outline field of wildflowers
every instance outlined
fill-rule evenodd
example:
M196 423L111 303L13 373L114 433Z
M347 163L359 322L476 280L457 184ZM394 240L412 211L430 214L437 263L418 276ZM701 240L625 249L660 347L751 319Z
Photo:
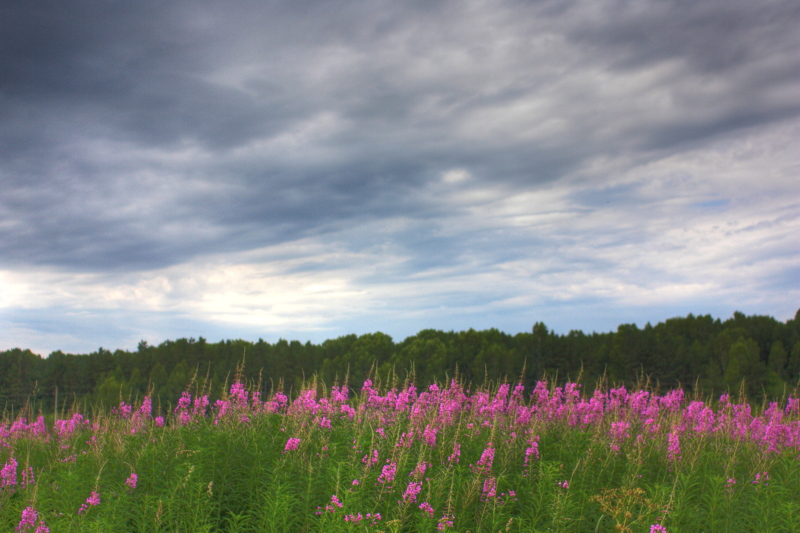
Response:
M237 379L213 406L200 386L183 394L176 407L161 411L147 397L133 406L123 402L110 413L68 413L49 423L42 416L6 416L0 428L0 531L33 532L398 532L402 531L517 532L800 532L800 399L795 396L755 409L726 395L714 401L686 397L683 391L600 389L588 397L575 382L559 387L541 380L533 391L509 383L469 390L456 380L419 391L409 382L380 386L367 379L358 395L336 385L329 390L313 380L290 397L278 391L265 400Z

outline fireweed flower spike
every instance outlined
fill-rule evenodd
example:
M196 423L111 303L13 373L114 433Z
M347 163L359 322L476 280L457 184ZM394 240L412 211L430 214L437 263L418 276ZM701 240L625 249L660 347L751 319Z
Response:
M454 464L458 464L460 460L461 450L460 444L455 441L452 454L448 457L447 461L452 465Z
M37 511L34 507L30 506L23 510L20 522L15 529L16 532L21 533L26 533L30 532L35 533L50 533L50 530L43 520L38 515Z
M453 518L455 517L451 514L444 514L439 520L437 527L437 531L444 531L448 528L452 528L454 525Z
M482 492L481 501L487 501L496 498L496 494L497 482L496 478L487 478L484 482Z
M334 513L337 508L342 508L343 504L336 495L331 495L331 503L326 505L324 509L320 507L316 508L319 510L314 514L320 515L326 512Z
M419 506L419 508L431 518L434 516L434 512L435 512L434 508L427 502L422 502Z
M538 460L540 455L539 454L538 444L539 436L537 435L530 440L529 443L530 446L526 449L524 462L522 467L527 467L530 462L532 457L536 460Z
M787 498L779 494L786 484L786 476L778 476L781 460L794 461L800 448L800 400L792 397L785 406L773 401L763 410L724 396L717 406L687 399L679 389L661 396L652 391L628 391L622 387L581 397L573 383L558 387L541 382L532 396L505 386L494 395L484 388L471 392L458 385L426 387L419 392L411 385L380 392L367 383L362 395L349 406L346 387L327 397L319 395L320 388L304 387L296 402L277 392L266 401L237 385L216 408L211 408L207 396L185 396L176 412L170 407L166 430L153 427L164 424L149 399L138 409L121 402L115 415L91 421L76 413L54 423L52 428L20 418L0 421L0 502L16 497L18 507L0 510L0 521L17 533L44 533L48 530L41 517L59 521L75 520L75 509L49 509L46 515L37 512L34 501L49 501L61 475L81 461L117 452L102 444L109 433L126 446L137 446L139 442L167 446L180 443L183 435L200 431L236 433L238 424L247 423L256 430L265 416L276 430L270 445L280 449L280 438L287 439L277 462L293 475L302 471L306 458L316 456L342 462L344 449L354 462L338 490L349 503L345 504L329 492L320 495L319 521L363 528L376 517L357 512L371 492L384 499L386 519L406 518L436 525L440 531L453 527L452 509L463 509L466 518L473 510L459 505L484 507L483 500L496 509L517 499L498 472L523 467L522 476L532 476L538 463L552 457L553 428L596 433L605 453L609 444L631 449L631 454L601 454L622 464L646 452L661 467L677 470L684 461L709 458L708 440L724 453L744 445L751 446L753 459L736 471L715 470L713 488L724 494L727 502L745 509L744 497ZM77 512L89 516L92 507L100 504L100 494L151 489L149 481L138 488L138 475L118 457L108 457L117 472L130 471L127 479L118 476L111 489L99 484ZM434 510L426 491L436 494L442 475L451 476L470 476L476 493L466 505L457 490L444 508ZM576 490L575 499L599 490L598 481L576 475L582 486L576 487L564 472L549 478L548 490L562 498ZM44 466L22 452L30 438L52 447L54 468L46 472L38 470ZM643 531L666 533L664 509ZM598 447L576 450L574 458L584 456L587 463L598 461ZM641 469L644 484L652 473L647 465ZM144 505L143 500L127 497L127 505ZM529 497L520 486L519 502ZM344 524L345 515L361 524ZM175 439L157 440L159 435L175 435ZM183 412L188 425L184 426L178 418ZM164 520L172 520L166 508ZM462 450L466 463L459 464ZM213 497L210 482L206 492Z
M488 443L475 467L471 467L475 473L487 473L491 470L494 458L495 453L495 449L492 447L492 443Z
M402 500L397 502L399 503L416 502L418 494L421 492L422 486L422 482L415 482L411 481L408 485L403 496Z
M383 466L381 474L378 479L378 482L384 484L390 483L394 480L396 475L397 467L396 463L393 462Z
M668 458L670 462L677 462L680 458L681 454L680 443L680 439L677 430L669 434L668 440Z
M344 518L344 522L350 522L357 523L363 520L369 521L371 526L375 526L382 518L379 512L374 514L368 513L364 516L360 513L345 515Z
M28 507L23 510L20 522L16 528L16 532L27 532L31 530L35 525L36 520L38 515L37 511L32 507Z
M371 457L367 453L362 459L362 463L370 467L378 463L379 452L376 448L372 453Z
M100 504L100 496L98 492L92 491L90 497L86 501L81 507L78 512L78 514L83 514L87 512L90 507L96 506Z
M21 488L25 488L34 484L35 482L34 473L32 467L28 467L28 468L22 471L22 475Z
M0 486L3 490L12 492L15 490L17 483L17 471L18 463L16 459L12 457L6 463L0 471Z

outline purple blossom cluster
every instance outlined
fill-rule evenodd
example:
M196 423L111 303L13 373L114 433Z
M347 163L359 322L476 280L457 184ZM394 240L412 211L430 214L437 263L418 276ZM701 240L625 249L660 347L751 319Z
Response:
M316 508L318 509L315 513L316 515L320 515L326 512L333 513L339 508L343 508L344 506L343 504L337 496L338 495L331 495L331 503L327 504L324 508L320 507Z
M397 502L401 504L404 503L416 502L418 496L422 489L422 482L412 481L408 485L403 495L402 500Z
M430 475L438 468L452 468L461 462L463 439L489 433L489 442L482 440L464 459L475 478L475 492L480 491L480 501L501 505L516 498L515 492L504 487L503 468L522 468L525 477L547 452L540 439L548 427L571 428L603 436L612 453L620 453L649 442L675 470L688 463L695 439L725 439L750 443L765 455L800 451L800 398L789 397L784 407L772 401L761 415L754 414L749 404L732 402L729 395L723 395L715 408L699 400L688 401L681 389L661 395L645 390L630 392L624 387L593 391L590 397L581 395L581 384L569 383L560 388L539 380L528 396L523 385L501 384L495 392L479 390L472 393L454 380L447 386L432 385L420 391L412 383L380 392L370 379L364 382L359 399L351 400L347 387L333 387L329 396L320 395L316 387L301 389L294 401L277 391L266 400L236 380L225 394L212 405L208 395L184 392L170 414L154 417L152 401L146 396L138 407L121 402L111 420L90 421L77 412L47 428L42 417L29 425L25 417L0 425L0 450L22 439L50 440L60 447L59 461L74 463L81 454L71 445L89 433L89 451L98 447L96 436L113 425L129 434L146 433L156 427L178 428L203 423L232 428L249 425L263 417L278 417L283 433L277 446L283 445L281 461L296 461L296 450L315 447L312 432L327 436L339 428L362 424L369 439L353 438L353 452L359 471L348 490L366 490L373 482L383 494L391 491L405 511L419 513L433 519L437 512L426 499L431 497ZM16 458L10 454L0 470L0 492L15 492L35 484L33 468L20 469ZM318 514L334 513L338 521L378 523L381 515L352 512L335 494ZM17 531L49 531L32 506L24 512ZM77 512L83 515L100 503L100 494L94 490ZM766 470L743 482L764 487L770 478ZM453 527L454 517L448 510L438 521L439 532ZM124 483L131 492L136 489L139 476L133 471ZM415 464L401 459L412 447L419 451ZM556 482L560 491L569 491L569 479ZM737 479L729 478L725 488L732 491ZM393 489L399 466L403 469L401 480ZM667 531L660 523L651 526L651 531Z
M491 442L488 443L476 465L469 465L475 474L484 474L490 472L494 459L495 451Z
M538 460L540 456L538 446L539 436L535 435L528 440L528 446L525 452L525 458L523 463L523 467L528 467L531 461L531 458Z
M439 520L437 526L437 531L444 531L450 528L454 528L454 519L455 517L451 514L444 514Z
M377 419L380 425L375 433L386 439L386 428L404 419L410 423L396 442L398 448L410 448L417 439L429 447L437 447L439 433L457 423L461 416L469 417L467 428L472 430L501 424L509 429L512 443L519 430L524 431L534 423L565 424L572 427L586 428L606 424L611 449L618 452L634 437L638 443L662 437L669 461L680 460L680 443L682 438L724 437L758 443L768 454L788 449L800 450L800 398L790 397L782 410L777 402L772 402L761 416L754 416L748 403L734 404L728 394L721 396L717 410L701 401L692 401L685 405L684 391L677 389L660 396L646 390L630 392L623 387L595 391L590 398L581 397L580 384L568 383L563 387L553 387L543 380L538 382L526 401L524 386L501 385L494 394L482 389L471 394L454 380L444 389L435 384L420 393L412 383L401 389L393 388L382 395L368 379L362 387L362 401L355 406L349 404L349 392L346 387L333 387L329 397L319 397L316 388L303 389L292 403L284 393L277 392L264 402L258 392L249 392L238 379L211 410L208 396L183 393L173 412L175 426L211 418L216 423L249 423L252 417L262 415L279 415L323 429L332 429L341 421ZM23 417L0 426L0 445L10 446L17 439L55 438L65 443L78 430L102 430L77 412L69 418L56 420L50 433L41 416L31 425ZM123 401L116 410L116 416L129 424L130 434L145 430L149 424L160 426L167 424L163 417L153 418L151 399L146 396L137 410ZM495 448L487 446L478 462L471 467L476 471L490 471ZM536 439L529 439L523 466L539 458L539 446ZM453 442L453 451L448 460L452 465L460 460L459 442ZM297 449L300 438L291 437L284 451ZM375 452L364 460L365 464L376 464Z
M30 532L35 533L50 533L50 530L43 520L39 515L38 511L33 506L28 506L23 510L20 522L15 529L16 532L21 533L26 533Z
M393 482L396 476L397 470L397 465L394 461L383 466L382 471L378 479L378 483L385 484L389 484Z
M90 495L86 500L84 504L82 504L78 511L78 515L84 514L92 507L100 505L100 495L97 491L92 491Z
M0 447L9 447L11 441L22 438L28 438L33 439L47 436L47 431L43 416L39 416L35 422L28 424L27 419L23 417L17 419L9 425L7 424L0 424Z
M12 456L4 465L2 469L0 469L0 490L8 492L14 492L17 485L17 477L18 461Z
M366 513L366 515L361 515L363 514L359 512L355 514L348 514L344 516L344 522L358 523L362 521L366 521L370 526L375 526L382 518L380 513Z
M291 451L297 450L298 449L301 442L301 439L292 437L294 438L289 438L286 443L284 449L284 453Z

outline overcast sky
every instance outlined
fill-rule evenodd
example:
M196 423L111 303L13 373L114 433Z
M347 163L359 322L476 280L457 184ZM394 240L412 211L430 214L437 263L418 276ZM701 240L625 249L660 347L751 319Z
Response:
M726 318L736 310L790 319L800 304L800 3L794 0L318 1L30 1L6 3L0 20L0 349L23 347L39 352L133 349L142 338L153 344L181 337L318 341L346 334L384 331L398 341L423 329L528 331L537 320L558 332L614 330L619 323L653 323L690 313Z

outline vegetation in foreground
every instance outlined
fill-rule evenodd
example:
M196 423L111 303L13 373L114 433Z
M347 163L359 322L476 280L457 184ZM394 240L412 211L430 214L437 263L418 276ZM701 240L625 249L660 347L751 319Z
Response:
M85 416L75 411L48 424L44 418L4 420L0 432L0 530L23 532L339 532L464 531L575 532L800 532L800 401L796 394L754 413L749 403L723 396L714 404L687 397L681 388L660 395L646 388L631 392L622 387L583 396L577 383L556 387L540 380L533 390L507 384L470 391L457 381L420 390L408 382L379 386L368 379L354 399L345 386L327 391L312 380L291 399L277 391L263 402L257 387L247 388L237 379L212 406L201 386L183 394L176 407L166 414L154 410L149 396L136 406L122 402L110 413Z

